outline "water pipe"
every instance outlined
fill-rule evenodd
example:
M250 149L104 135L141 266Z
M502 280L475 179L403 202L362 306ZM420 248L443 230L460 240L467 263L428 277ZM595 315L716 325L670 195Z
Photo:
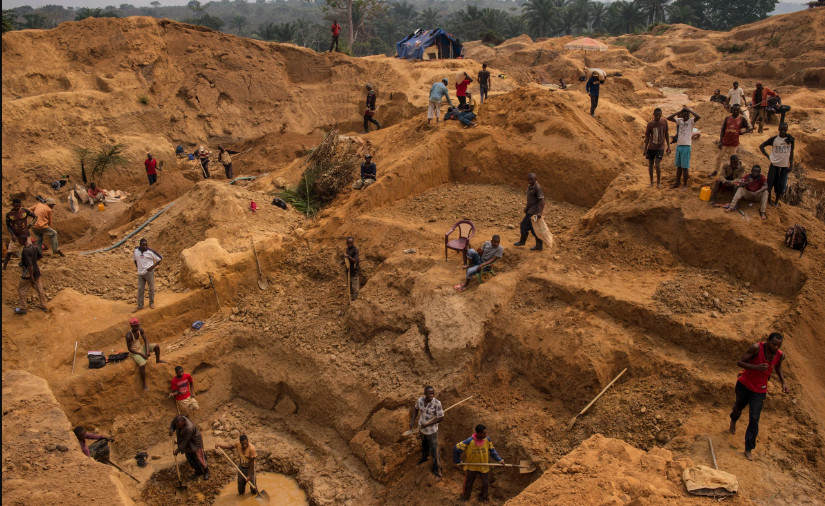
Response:
M167 206L149 219L139 227L130 233L114 245L104 248L92 251L79 253L82 255L86 255L95 253L108 251L118 247L124 243L127 240L139 232L154 220L175 204L175 202L173 202Z

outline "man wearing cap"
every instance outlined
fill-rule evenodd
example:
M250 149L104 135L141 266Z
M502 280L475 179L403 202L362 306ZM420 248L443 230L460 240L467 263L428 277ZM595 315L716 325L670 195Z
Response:
M365 188L375 182L377 169L375 163L372 162L372 156L369 154L365 154L365 161L361 164L360 179L356 180L353 185L353 189L360 190Z
M202 167L204 179L209 179L210 177L209 166L211 153L206 150L204 146L200 146L196 156Z
M381 124L373 118L376 108L376 100L377 96L371 83L367 83L366 88L368 93L366 99L366 109L364 115L364 134L369 133L369 123L374 123L377 127L377 129L381 129Z
M230 180L234 179L232 160L230 155L235 154L239 154L240 152L229 150L224 149L222 146L218 146L219 152L219 161L223 164L225 171L226 178Z
M138 366L144 390L148 392L148 386L146 378L145 367L151 352L154 351L156 358L156 363L166 363L166 361L160 359L160 348L158 344L149 343L144 330L141 326L138 318L129 319L130 329L126 334L126 344L131 356Z
M152 153L149 153L144 163L148 179L150 186L154 184L157 180L157 161L153 157Z
M752 102L755 114L752 122L754 127L759 123L758 133L763 133L763 124L767 119L767 114L768 98L776 96L776 93L768 88L764 87L762 81L757 81L755 90L752 95Z
M139 247L134 250L133 255L133 260L137 268L138 280L137 306L132 312L136 312L143 309L145 288L148 283L149 288L149 300L150 308L154 310L154 296L155 292L154 275L154 269L162 262L162 256L158 253L148 247L148 241L142 238L139 243Z
M53 210L55 206L55 200L48 198L42 203L38 203L28 210L37 217L35 222L30 229L37 240L37 247L42 250L44 235L50 236L52 252L62 257L66 256L59 250L57 235L57 231L52 228L53 222Z
M449 95L449 92L447 86L448 82L448 78L443 78L441 82L437 82L432 85L429 97L428 113L427 117L429 125L432 118L435 117L437 123L440 122L440 107L444 96L451 107L453 105Z

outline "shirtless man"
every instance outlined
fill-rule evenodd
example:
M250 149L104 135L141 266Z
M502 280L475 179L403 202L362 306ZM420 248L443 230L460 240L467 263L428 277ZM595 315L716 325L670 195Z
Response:
M749 460L754 460L751 453L755 446L761 412L767 392L767 385L774 367L782 384L781 391L786 394L790 392L783 374L782 366L785 356L783 352L779 349L783 342L782 334L775 332L769 335L767 341L754 344L737 360L737 365L743 369L740 373L735 388L736 400L730 415L730 425L729 430L731 434L736 434L736 424L746 406L749 406L749 422L745 436L745 448L744 455Z
M145 391L149 390L146 378L145 366L150 356L149 354L154 351L156 359L156 363L166 363L166 361L160 359L160 348L158 344L150 344L140 323L137 318L131 318L129 322L131 327L130 331L126 333L126 344L132 358L138 365L143 386Z

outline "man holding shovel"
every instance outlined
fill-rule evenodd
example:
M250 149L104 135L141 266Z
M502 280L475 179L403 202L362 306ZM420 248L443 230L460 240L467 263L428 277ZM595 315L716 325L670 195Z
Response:
M426 386L424 390L424 396L419 398L414 406L411 410L410 427L412 429L417 417L422 447L422 455L418 464L426 463L429 455L433 460L432 471L436 478L441 478L441 472L438 459L438 425L444 418L444 413L441 402L436 399L433 386Z
M360 265L359 267L360 256L359 249L354 244L354 238L350 236L346 238L346 250L343 256L345 260L342 260L341 264L347 265L346 260L349 261L348 266L350 278L350 292L351 300L354 301L357 299L360 287L359 275Z
M203 445L203 439L200 431L196 425L183 415L177 415L170 425L169 433L170 437L175 431L177 434L177 446L174 450L173 455L184 454L188 462L194 471L194 474L189 477L191 481L202 475L204 480L208 480L210 476Z
M257 456L256 449L250 444L246 435L241 435L238 442L233 445L228 445L216 444L214 448L229 450L236 449L240 458L239 471L237 475L238 494L245 494L247 482L250 482L250 492L254 492L253 490L255 482L255 461Z
M503 458L499 456L487 434L487 427L479 423L475 428L476 432L472 436L457 444L453 451L453 462L466 470L466 474L461 498L466 501L470 499L473 484L476 478L480 476L482 483L479 500L485 502L489 500L489 475L490 467L485 465L471 465L475 464L488 464L491 457L498 464L503 464ZM463 452L466 460L462 463L460 457Z

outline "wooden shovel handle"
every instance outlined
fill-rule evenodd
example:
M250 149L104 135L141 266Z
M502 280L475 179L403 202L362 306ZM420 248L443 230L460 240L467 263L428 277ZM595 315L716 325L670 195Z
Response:
M584 414L615 382L626 372L627 368L626 368L617 375L617 377L608 384L579 414L579 416Z
M249 477L245 475L244 474L241 470L224 451L221 447L217 448L229 461L232 465L246 480L250 485L250 487L255 489L256 491L258 490L249 479Z

